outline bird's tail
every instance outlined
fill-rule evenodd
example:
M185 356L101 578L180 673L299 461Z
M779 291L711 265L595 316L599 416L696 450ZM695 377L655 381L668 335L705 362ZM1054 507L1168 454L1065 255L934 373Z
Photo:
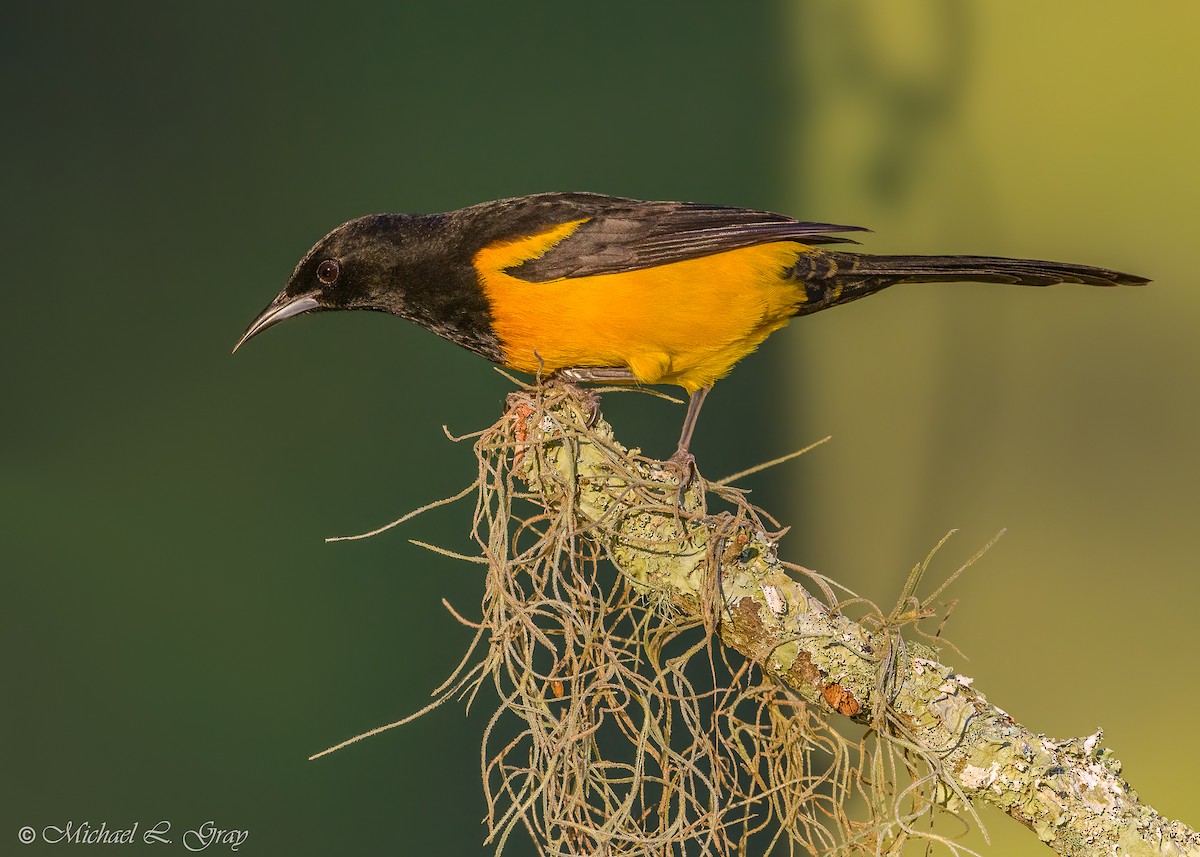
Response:
M982 256L887 256L826 251L802 255L790 273L803 282L807 299L800 304L797 314L804 314L866 296L892 285L905 282L994 282L1030 286L1045 286L1060 283L1079 283L1098 286L1142 285L1150 281L1145 278L1108 269L1076 264Z

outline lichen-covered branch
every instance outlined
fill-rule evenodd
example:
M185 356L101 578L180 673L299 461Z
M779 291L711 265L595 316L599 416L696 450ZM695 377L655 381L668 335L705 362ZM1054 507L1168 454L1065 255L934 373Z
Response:
M529 453L519 456L515 470L548 507L569 503L579 526L601 542L615 566L645 595L693 616L707 615L722 640L813 706L869 725L928 762L937 779L936 801L961 810L979 801L997 807L1028 828L1058 854L1200 855L1200 835L1181 823L1166 820L1144 804L1121 775L1121 764L1101 743L1101 734L1056 742L1019 723L938 658L935 649L902 639L897 627L884 622L872 628L848 618L805 589L777 558L771 537L752 514L708 514L698 480L680 495L675 474L620 447L590 401L569 391L548 401L531 394L514 394L508 413Z

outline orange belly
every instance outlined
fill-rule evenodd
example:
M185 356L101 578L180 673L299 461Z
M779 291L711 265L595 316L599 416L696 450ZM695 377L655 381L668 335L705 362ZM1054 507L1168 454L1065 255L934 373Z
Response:
M676 384L691 392L714 383L773 332L786 324L804 298L803 286L782 276L798 255L812 249L794 242L779 242L748 247L705 257L624 272L533 283L507 275L505 269L540 255L580 225L573 221L541 235L484 249L475 256L474 264L492 311L493 327L500 340L506 366L530 373L576 367L626 367L640 382Z

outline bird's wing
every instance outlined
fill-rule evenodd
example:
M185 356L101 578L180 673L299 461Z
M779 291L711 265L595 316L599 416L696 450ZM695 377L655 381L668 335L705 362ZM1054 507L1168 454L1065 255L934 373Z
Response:
M739 208L680 202L649 202L590 194L545 194L508 201L509 213L536 231L577 220L583 221L574 231L539 256L507 269L508 275L531 282L624 272L697 258L749 246L778 241L795 241L810 245L855 242L833 234L865 230L861 227L803 222L778 214Z

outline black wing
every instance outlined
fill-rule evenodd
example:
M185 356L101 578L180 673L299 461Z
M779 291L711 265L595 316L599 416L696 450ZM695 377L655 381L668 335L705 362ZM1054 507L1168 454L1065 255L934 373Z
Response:
M768 242L793 240L807 244L855 243L850 239L829 234L865 230L860 227L801 222L779 214L746 209L682 202L643 201L585 193L552 193L490 203L462 211L491 222L494 237L501 222L521 234L530 235L573 220L587 219L580 227L541 256L507 270L510 275L532 282L622 272L677 262Z

